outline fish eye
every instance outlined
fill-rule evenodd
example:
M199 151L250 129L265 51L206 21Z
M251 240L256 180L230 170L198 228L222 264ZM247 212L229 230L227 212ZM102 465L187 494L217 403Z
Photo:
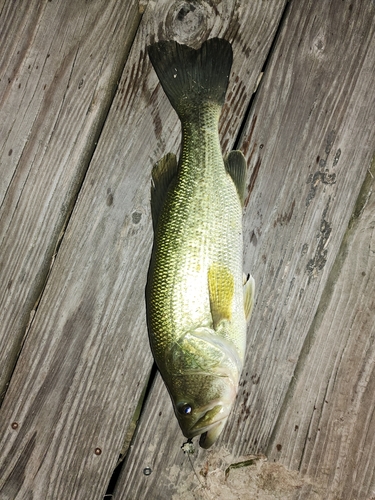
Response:
M191 414L192 410L192 406L190 404L186 403L182 403L177 405L177 409L180 415L187 415Z

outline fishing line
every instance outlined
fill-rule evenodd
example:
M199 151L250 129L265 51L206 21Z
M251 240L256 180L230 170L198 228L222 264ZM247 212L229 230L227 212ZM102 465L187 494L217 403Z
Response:
M197 473L195 469L191 458L191 454L194 454L195 450L193 445L192 438L189 438L181 447L181 448L186 456L187 454L192 469L194 474L198 481L201 486L202 490L204 494L208 500L212 500L208 494L206 486L201 480Z

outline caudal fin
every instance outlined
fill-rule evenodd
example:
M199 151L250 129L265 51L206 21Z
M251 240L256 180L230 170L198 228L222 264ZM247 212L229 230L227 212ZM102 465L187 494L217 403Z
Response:
M179 44L174 41L160 41L148 47L149 56L163 88L170 101L180 118L192 113L207 102L223 106L232 63L232 49L230 43L224 39L212 38L203 43L200 49L196 50L188 46Z

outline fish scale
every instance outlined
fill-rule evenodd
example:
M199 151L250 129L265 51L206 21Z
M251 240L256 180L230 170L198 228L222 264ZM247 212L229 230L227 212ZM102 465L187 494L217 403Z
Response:
M183 433L189 439L201 433L200 445L206 448L212 445L222 430L236 396L245 353L246 337L246 322L251 312L254 284L252 278L244 285L242 269L242 209L246 163L241 152L232 152L223 160L219 141L218 122L225 95L232 59L230 43L220 39L210 39L198 51L174 42L159 42L149 47L149 56L165 91L182 122L182 143L180 161L171 153L157 163L152 171L153 183L151 200L154 231L154 243L148 276L146 295L147 316L150 342L154 357L170 394Z
M156 243L157 261L160 267L155 267L154 284L164 283L167 293L162 299L158 294L152 294L155 304L155 321L158 325L158 330L163 337L158 338L158 348L162 349L200 321L208 324L212 322L208 296L207 275L209 265L218 260L229 267L238 278L238 287L242 290L242 266L241 207L234 184L225 170L220 149L214 154L213 147L210 148L209 162L205 158L205 139L200 137L203 159L200 158L199 149L195 148L195 156L191 155L191 145L195 144L194 138L190 134L186 139L186 150L182 154L182 165L186 156L191 158L187 165L188 175L182 170L175 188L169 193L155 238ZM214 116L204 121L210 123L212 128L217 127L217 120ZM193 287L193 292L183 293ZM201 305L196 311L195 304ZM170 321L174 328L168 327ZM169 306L173 300L173 308ZM190 183L190 178L196 181ZM233 249L237 250L233 256Z

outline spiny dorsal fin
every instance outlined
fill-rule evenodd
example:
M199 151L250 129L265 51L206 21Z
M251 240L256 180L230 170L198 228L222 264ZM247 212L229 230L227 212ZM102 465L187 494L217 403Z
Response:
M168 153L153 166L152 173L151 198L151 207L153 226L154 231L155 231L159 217L161 211L165 201L167 193L172 181L177 175L178 166L176 156L172 153Z
M209 268L208 275L208 282L210 303L211 313L213 321L213 326L215 330L220 322L225 319L230 321L232 316L232 305L234 293L234 279L233 275L227 267L221 264L215 263Z
M250 319L254 303L255 293L255 282L254 278L250 275L246 276L244 273L244 284L243 288L244 294L244 310L247 323Z
M246 161L244 156L241 151L236 150L230 152L224 159L225 167L227 171L231 177L236 187L240 200L242 207L244 203L245 180L246 170Z

